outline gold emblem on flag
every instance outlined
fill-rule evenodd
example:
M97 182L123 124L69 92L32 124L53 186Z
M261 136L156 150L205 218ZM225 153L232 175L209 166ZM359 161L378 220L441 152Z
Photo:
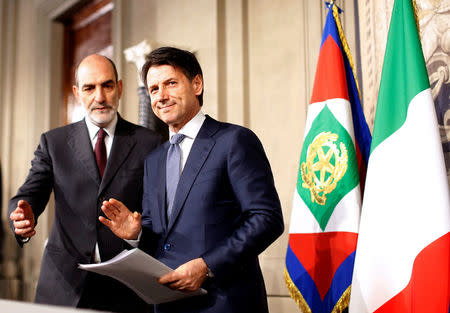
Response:
M301 174L303 182L302 187L310 190L312 203L316 202L320 205L325 205L327 199L326 195L330 193L335 189L338 182L344 175L347 169L348 161L347 148L343 142L339 143L339 149L335 143L338 139L338 135L330 132L322 132L315 137L313 141L309 146L307 151L306 162L301 163ZM334 158L334 165L332 162Z

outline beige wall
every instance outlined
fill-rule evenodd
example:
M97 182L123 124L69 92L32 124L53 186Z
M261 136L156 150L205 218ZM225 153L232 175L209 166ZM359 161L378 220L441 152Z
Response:
M25 1L12 1L0 0L2 25L1 56L1 74L0 89L2 90L0 98L1 151L0 158L2 163L3 177L3 210L2 218L6 222L6 203L24 180L28 171L33 154L38 142L40 133L49 128L51 115L49 101L45 101L47 86L43 85L51 67L43 68L47 63L42 57L44 52L41 48L41 43L45 41L46 33L40 36L36 31L37 26L40 22L40 16L31 2ZM48 213L40 217L38 230L35 241L27 249L19 250L12 236L6 236L2 249L7 256L5 263L5 275L11 284L11 291L4 287L2 292L22 293L25 298L30 299L34 296L34 289L38 275L43 243L48 233ZM17 277L20 273L24 275L22 281L17 281ZM58 88L57 80L50 88ZM19 268L23 268L23 272L17 272Z
M266 282L271 312L298 312L296 305L288 296L283 277L285 255L292 199L297 173L307 107L310 96L325 15L324 2L303 0L178 0L167 1L146 0L115 0L113 35L116 62L125 85L120 111L124 117L134 122L138 120L138 105L136 71L135 66L126 62L120 51L147 38L154 46L175 45L195 52L204 70L205 82L204 112L218 119L243 125L252 129L261 139L272 166L283 209L286 226L285 234L263 253L260 258ZM11 32L1 36L0 95L0 123L2 130L0 137L0 153L4 175L4 203L13 195L24 179L41 132L56 126L60 96L59 74L61 39L61 28L51 20L75 1L29 0L0 0L0 18L7 18L5 24ZM51 210L49 215L41 217L38 229L38 236L21 251L26 276L25 299L31 301L38 272L43 242L48 233ZM355 1L339 1L345 12L343 24L352 51L356 51L355 42ZM12 236L8 236L10 263L16 260L17 255Z
M216 116L218 109L218 51L217 20L217 1L204 0L190 1L177 0L171 1L154 1L139 0L135 1L122 1L122 43L124 48L137 44L144 39L148 39L155 47L166 45L175 45L196 52L199 60L203 67L204 74L206 78L205 87L208 91L205 95L205 111L210 114ZM136 90L137 86L135 65L122 63L123 75L126 85L123 101L123 114L132 120L137 121L138 109L137 105L138 101Z

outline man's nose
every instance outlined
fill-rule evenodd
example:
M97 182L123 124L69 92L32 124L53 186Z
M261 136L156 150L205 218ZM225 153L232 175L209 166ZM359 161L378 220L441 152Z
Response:
M98 103L102 103L104 102L106 98L105 99L105 94L103 88L99 87L100 88L96 88L95 99L96 102Z
M160 88L160 91L158 97L159 97L158 100L163 102L169 99L169 94L167 88L163 86L163 87Z

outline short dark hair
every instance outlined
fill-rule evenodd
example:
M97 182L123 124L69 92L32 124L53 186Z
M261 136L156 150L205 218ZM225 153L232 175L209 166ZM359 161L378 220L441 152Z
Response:
M109 58L105 56L101 55L103 57L107 59L110 63L112 65L115 77L115 82L119 81L118 80L118 74L116 66L114 62ZM83 58L77 65L75 72L75 84L78 88L79 83L78 78L78 69L81 63L85 58Z
M172 47L162 47L152 51L151 53L146 56L146 61L141 70L141 78L147 90L148 89L147 76L149 69L154 66L169 65L182 71L185 76L191 81L199 74L203 80L202 70L199 63L194 54L188 51ZM201 107L203 103L203 89L201 93L198 97L199 103Z

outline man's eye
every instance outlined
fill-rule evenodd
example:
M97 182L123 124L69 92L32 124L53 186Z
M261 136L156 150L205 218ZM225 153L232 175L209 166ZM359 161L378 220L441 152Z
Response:
M82 90L85 91L89 91L93 90L93 87L91 86L85 86L85 88L84 86Z

